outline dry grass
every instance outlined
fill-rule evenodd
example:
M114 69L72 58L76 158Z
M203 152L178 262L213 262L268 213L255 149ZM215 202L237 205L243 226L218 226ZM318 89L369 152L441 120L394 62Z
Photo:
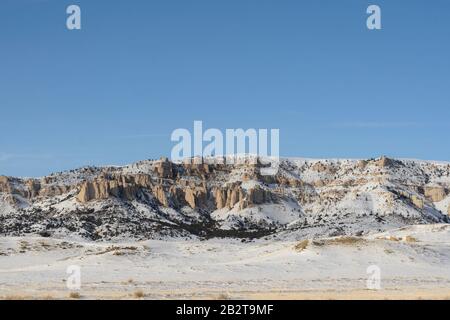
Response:
M413 243L418 241L417 239L413 237L408 235L408 237L407 235L404 239L404 241L409 243Z
M81 296L79 292L70 292L69 294L69 298L74 299L79 299Z
M219 294L216 298L216 300L231 300L231 298L228 294L224 293Z
M103 250L101 251L95 252L92 254L99 255L110 253L114 254L112 255L120 256L122 255L136 252L138 249L137 247L133 246L124 246L122 247L113 245L107 247Z
M145 295L143 291L142 290L138 290L134 292L133 295L134 298L143 298Z
M395 242L404 241L409 243L413 243L418 241L417 239L409 235L408 235L404 237L389 236L385 237L379 237L376 239L383 240L393 241Z
M307 239L305 240L303 240L296 244L294 248L296 251L300 252L306 249L309 243L309 240Z
M363 244L367 241L364 239L359 237L347 236L343 236L345 237L340 237L331 239L317 240L313 241L313 244L318 246L329 245L350 245Z

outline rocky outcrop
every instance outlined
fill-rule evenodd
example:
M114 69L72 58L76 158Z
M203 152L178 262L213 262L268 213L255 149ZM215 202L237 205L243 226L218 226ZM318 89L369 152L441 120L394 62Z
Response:
M193 187L188 187L185 191L185 200L190 207L194 209L207 206L206 205L207 199L207 192L206 188Z
M155 170L159 177L162 178L171 179L175 177L176 173L176 166L166 158L161 158L159 162L157 162L155 166Z
M243 191L240 186L236 186L236 185L227 190L227 194L226 207L230 208L230 209L234 207L238 202L244 199L244 195Z
M420 209L424 209L424 200L421 198L415 195L412 195L410 198L411 202L418 208Z
M0 192L10 194L12 193L11 185L10 184L10 180L8 177L4 176L0 176Z
M168 198L164 189L161 185L155 185L153 189L153 194L160 204L161 204L165 207L169 207L169 203Z
M435 202L439 202L445 199L447 195L447 191L444 187L438 186L433 187L427 186L425 188L424 186L424 191L425 197L427 197L430 201Z
M419 209L423 209L425 205L424 199L421 197L415 194L408 192L404 190L393 190L394 192L395 193L408 200L415 206Z
M221 188L217 188L213 191L213 195L215 199L215 204L217 209L222 209L226 207L227 203L227 191Z
M381 168L391 168L401 164L400 161L388 158L389 157L383 156L380 159L375 162L376 165Z
M16 178L11 178L3 176L0 176L0 193L5 193L9 195L9 199L11 199L11 203L15 203L17 202L13 197L20 197L27 200L33 200L36 198L45 198L59 196L67 193L72 190L75 186L71 185L57 184L49 184L45 183L46 179L45 178L41 180L35 179L26 179L24 180Z
M271 192L260 187L261 186L256 186L246 191L238 184L232 184L226 187L216 188L213 192L215 200L215 204L217 209L221 209L225 208L230 209L234 208L237 204L240 210L257 205L265 204L275 202L277 197Z
M112 197L120 198L126 200L133 200L137 198L140 193L141 189L148 189L152 187L152 182L150 177L145 175L135 175L131 176L119 175L103 175L96 179L82 183L77 198L79 202L84 203L94 200L100 200Z

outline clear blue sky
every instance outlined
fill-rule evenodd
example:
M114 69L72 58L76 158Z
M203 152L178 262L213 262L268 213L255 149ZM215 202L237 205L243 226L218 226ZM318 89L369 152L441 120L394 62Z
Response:
M385 155L450 161L450 2L446 0L398 0L394 1L334 0L325 1L315 0L120 0L116 1L86 0L0 0L0 97L1 119L0 150L0 175L36 176L87 165L124 164L143 159L169 155L173 145L169 136L175 128L192 128L194 120L202 120L206 128L280 128L280 153L285 156L361 158ZM82 9L82 31L66 30L66 6L77 3ZM369 4L378 4L382 10L382 31L369 31L366 27L366 9Z

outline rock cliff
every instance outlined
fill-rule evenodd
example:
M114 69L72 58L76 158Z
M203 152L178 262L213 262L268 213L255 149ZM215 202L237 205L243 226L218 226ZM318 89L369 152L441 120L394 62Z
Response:
M377 159L355 160L331 160L281 159L277 173L269 176L261 174L262 162L241 161L231 164L215 159L174 163L166 159L142 161L125 167L89 167L56 174L38 179L28 179L0 176L0 234L14 234L49 232L74 232L93 239L120 236L126 234L145 238L166 235L222 236L227 235L262 235L289 230L299 232L344 233L383 228L383 224L398 224L440 222L448 222L450 213L450 164L421 161L393 159L382 157Z

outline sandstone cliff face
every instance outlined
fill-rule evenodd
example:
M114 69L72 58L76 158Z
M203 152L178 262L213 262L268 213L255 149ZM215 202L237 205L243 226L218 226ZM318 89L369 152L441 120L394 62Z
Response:
M241 184L232 184L226 187L217 188L213 191L215 199L216 209L222 209L224 208L231 209L238 205L239 210L241 210L261 204L274 203L279 199L272 192L265 190L259 186L256 186L247 190L242 189Z
M91 181L86 181L80 186L80 190L77 197L78 201L85 203L94 200L99 200L106 199L110 197L115 197L130 201L138 197L141 189L150 189L153 185L152 181L150 176L141 174L135 175L122 175L104 175Z
M12 191L9 178L5 176L0 176L0 192L9 194L13 192Z
M159 162L156 164L155 169L156 172L160 178L164 178L171 179L176 175L176 169L173 163L167 160L169 159L165 158L161 158Z
M22 179L0 176L0 193L4 193L10 195L8 198L10 203L14 204L17 203L16 197L20 197L24 199L31 200L38 198L45 198L58 196L63 195L71 191L76 186L72 185L56 184L47 183L48 179L44 178L40 180L36 179Z
M424 194L430 201L435 202L439 202L445 199L448 193L446 189L443 187L437 186L439 187L431 187L427 186L425 187L424 188Z
M239 182L227 183L222 186L218 186L215 180L218 174L229 173L230 168L223 164L191 163L174 164L166 159L161 159L154 164L153 171L154 175L150 174L127 175L117 174L104 174L90 181L85 181L80 185L77 200L81 203L103 200L113 197L128 201L135 199L144 194L152 195L162 207L172 207L177 208L188 206L194 209L216 210L226 208L230 210L236 206L240 210L260 204L275 202L277 198L269 191L257 186L245 191L241 186L242 182L261 178L258 171L258 167L254 165L249 166L238 164L243 171ZM279 178L283 184L294 186L301 185L300 181L293 179L283 179Z

